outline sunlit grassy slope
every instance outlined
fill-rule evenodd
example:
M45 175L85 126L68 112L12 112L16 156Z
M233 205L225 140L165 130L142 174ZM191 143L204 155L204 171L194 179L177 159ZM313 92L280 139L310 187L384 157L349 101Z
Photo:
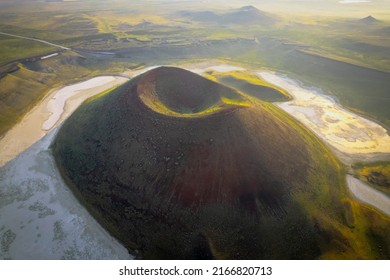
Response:
M8 129L18 120L20 120L21 116L27 111L49 90L48 85L53 83L53 76L37 73L22 67L14 73L8 74L0 80L0 135ZM39 79L42 82L38 82Z
M208 74L214 77L221 83L227 85L236 89L248 95L265 101L272 102L277 102L286 101L291 99L291 95L284 90L261 79L256 75L252 73L243 71L234 71L226 73L222 73L214 72Z
M208 80L186 71L179 71L173 74L169 71L161 72L157 78L150 74L139 86L139 96L144 104L156 112L167 115L185 118L202 117L213 113L231 109L234 105L243 106L248 106L249 102L230 88L222 86L214 81ZM194 89L183 94L184 87ZM168 77L168 75L175 75L175 79Z
M368 164L358 163L354 165L354 167L356 174L361 180L365 181L374 187L381 191L390 195L390 162L375 162Z
M29 63L25 65L16 63L7 67L6 71L0 79L0 136L4 133L16 123L54 87L64 84L64 81L71 79L78 79L86 75L90 74L91 71L83 67L83 58L71 52L66 52L56 57Z
M59 168L74 192L98 220L130 250L137 250L140 258L163 259L217 258L222 259L311 259L323 258L372 259L389 257L389 241L386 230L389 221L381 215L350 199L346 189L343 167L321 141L294 119L271 104L224 87L188 72L175 68L158 68L145 73L113 91L88 100L66 122L55 139L54 152ZM225 97L233 102L224 102Z
M8 62L33 56L38 56L45 53L50 52L55 52L57 49L53 47L36 42L31 41L27 41L23 39L9 37L4 35L0 35L0 65Z

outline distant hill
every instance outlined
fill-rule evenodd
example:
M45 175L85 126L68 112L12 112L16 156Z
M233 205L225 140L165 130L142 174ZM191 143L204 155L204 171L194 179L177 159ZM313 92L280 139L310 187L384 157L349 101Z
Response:
M335 254L344 258L366 258L365 244L370 243L359 235L363 232L351 217L347 223L342 215L354 215L347 198L343 168L325 146L314 135L293 119L272 105L242 95L236 91L182 69L170 67L160 67L137 77L113 91L88 100L62 125L54 144L54 154L60 170L76 195L99 221L131 251L137 250L138 257L148 259L299 259L328 258ZM357 232L352 234L348 228L351 222Z
M272 24L276 22L276 17L272 15L259 10L252 6L246 6L241 8L225 12L226 13L216 13L209 11L199 11L195 12L191 11L183 11L178 14L182 17L185 17L195 21L204 22L211 22L217 24L263 24Z
M359 20L359 23L367 24L369 25L379 23L380 21L375 18L374 17L370 15L371 16L368 16Z
M244 7L243 7L223 15L222 18L222 22L226 23L239 24L256 24L254 23L263 24L271 24L275 22L275 17L269 14L259 10L256 8L252 6L246 6Z

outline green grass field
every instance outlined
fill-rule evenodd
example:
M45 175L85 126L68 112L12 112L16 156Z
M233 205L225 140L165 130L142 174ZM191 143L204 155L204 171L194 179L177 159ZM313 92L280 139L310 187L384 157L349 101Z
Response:
M357 163L353 166L354 172L359 179L366 182L375 188L384 193L390 195L390 162L375 162L368 164L361 163Z
M261 79L256 75L247 72L241 71L234 71L236 72L220 73L219 72L208 74L213 77L221 83L231 87L243 93L256 98L269 102L281 102L290 100L291 98L290 94L284 90L273 85Z

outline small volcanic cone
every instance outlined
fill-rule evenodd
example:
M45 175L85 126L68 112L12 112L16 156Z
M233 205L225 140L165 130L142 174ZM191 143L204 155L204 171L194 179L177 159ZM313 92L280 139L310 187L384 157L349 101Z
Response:
M289 259L316 258L326 251L322 245L329 236L329 223L342 217L340 197L344 189L342 167L325 146L303 126L271 104L254 100L232 89L182 69L171 67L161 67L145 73L109 93L88 100L68 119L59 132L54 145L54 152L59 168L74 192L96 218L104 226L130 250L137 250L139 258L164 259L220 258L237 259ZM341 241L345 250L350 250L345 241Z

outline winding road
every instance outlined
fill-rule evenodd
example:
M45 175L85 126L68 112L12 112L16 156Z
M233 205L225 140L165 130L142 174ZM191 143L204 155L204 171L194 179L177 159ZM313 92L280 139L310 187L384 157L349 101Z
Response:
M22 36L8 33L4 32L0 32L1 35L4 35L19 38L23 39L30 40L38 42L52 46L57 47L64 50L71 50L71 48L70 48L53 43L43 40L35 38Z

